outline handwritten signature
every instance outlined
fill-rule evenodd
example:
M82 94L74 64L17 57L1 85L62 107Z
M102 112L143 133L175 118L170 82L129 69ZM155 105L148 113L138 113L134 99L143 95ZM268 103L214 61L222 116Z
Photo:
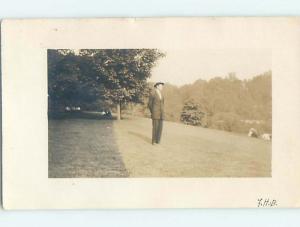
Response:
M267 208L276 207L278 204L276 199L264 198L260 198L257 200L258 204L257 202L257 207L263 207Z

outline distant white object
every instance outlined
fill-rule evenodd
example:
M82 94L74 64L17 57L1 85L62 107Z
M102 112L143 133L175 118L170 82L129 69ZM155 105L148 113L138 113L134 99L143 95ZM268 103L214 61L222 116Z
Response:
M69 112L72 111L79 111L82 109L79 107L71 106L73 107L66 106L65 109L65 111Z
M252 128L250 128L248 135L249 137L253 137L257 138L258 137L258 133L256 129Z
M248 124L261 124L265 121L261 120L250 120L246 119L244 120L240 120L240 121L245 123Z
M272 139L272 135L270 134L265 133L261 135L261 137L262 139L270 141Z

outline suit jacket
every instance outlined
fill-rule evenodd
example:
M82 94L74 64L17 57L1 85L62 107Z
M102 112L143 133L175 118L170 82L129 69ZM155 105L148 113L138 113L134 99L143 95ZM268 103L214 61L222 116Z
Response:
M149 107L151 114L151 118L154 119L158 120L159 119L164 119L164 98L162 94L161 95L161 100L157 92L154 90L149 97L148 107Z

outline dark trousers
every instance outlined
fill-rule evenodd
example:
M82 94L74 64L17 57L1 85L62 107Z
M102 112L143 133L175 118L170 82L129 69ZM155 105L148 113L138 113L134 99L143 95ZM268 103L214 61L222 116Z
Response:
M160 143L161 135L162 135L163 121L162 119L152 119L152 144L155 143Z

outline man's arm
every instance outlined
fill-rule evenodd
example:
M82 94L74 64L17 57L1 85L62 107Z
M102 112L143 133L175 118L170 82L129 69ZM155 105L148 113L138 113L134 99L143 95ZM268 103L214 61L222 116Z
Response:
M148 107L151 113L152 113L152 108L153 110L152 106L153 108L153 98L154 100L153 94L150 94L148 103Z

